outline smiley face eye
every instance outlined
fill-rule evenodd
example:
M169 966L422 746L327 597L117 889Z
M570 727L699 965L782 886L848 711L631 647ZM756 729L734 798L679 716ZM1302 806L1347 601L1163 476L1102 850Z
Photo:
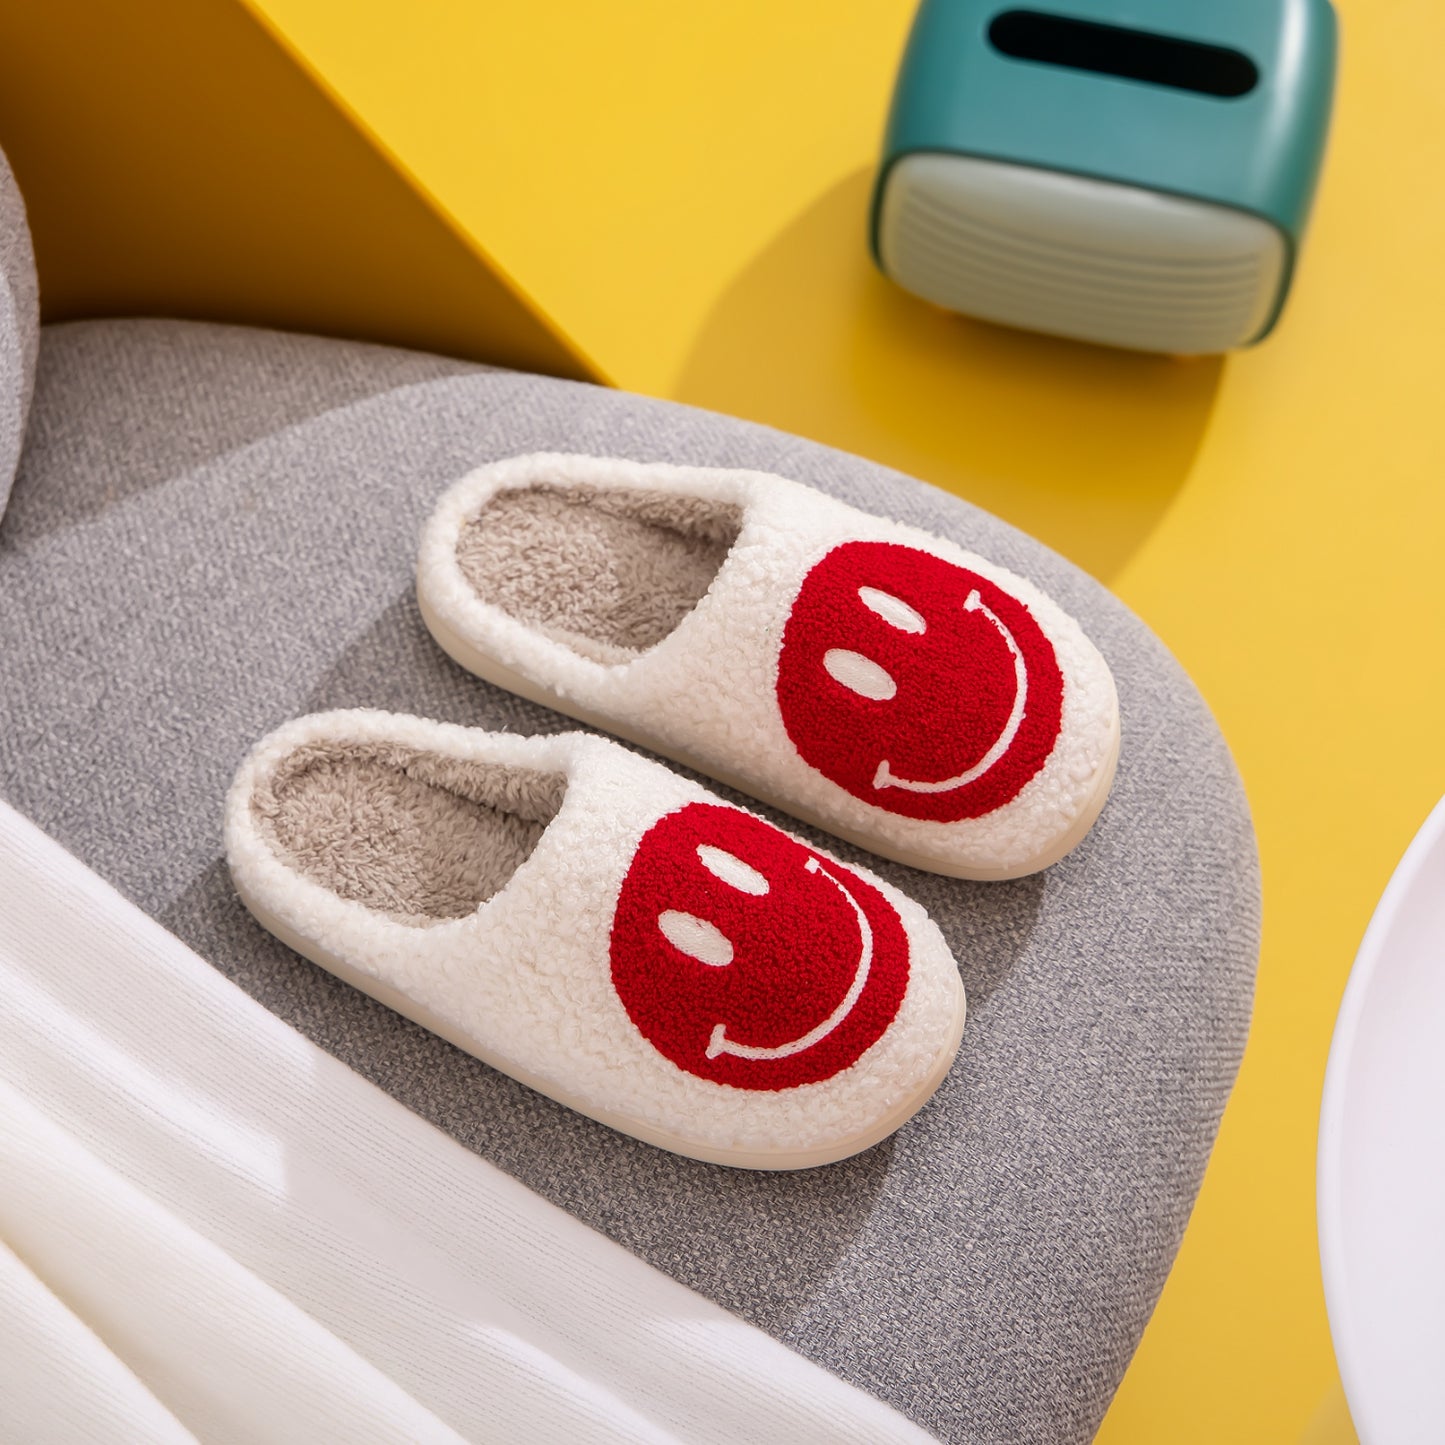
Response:
M823 665L828 674L842 686L858 695L871 700L884 701L892 699L897 693L897 684L887 671L877 663L859 653L844 649L830 649L824 654Z
M893 595L874 588L864 586L858 589L858 596L863 605L892 627L907 633L920 634L925 633L927 626L925 619L910 605Z
M725 850L704 843L696 848L696 856L704 868L720 881L737 890L755 896L765 896L769 891L768 879L755 868Z
M701 963L714 967L724 967L732 962L734 955L733 944L713 924L682 911L666 910L658 915L657 924L664 937L679 951Z

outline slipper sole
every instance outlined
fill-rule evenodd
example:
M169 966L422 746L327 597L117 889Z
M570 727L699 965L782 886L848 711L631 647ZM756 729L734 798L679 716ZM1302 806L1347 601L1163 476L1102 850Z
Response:
M856 1135L819 1149L767 1152L699 1146L674 1133L662 1131L588 1105L586 1101L557 1088L544 1085L536 1076L478 1048L462 1031L395 988L355 968L319 944L294 930L251 895L239 879L233 879L238 896L259 924L295 952L355 988L484 1063L574 1111L629 1136L684 1157L735 1168L768 1171L793 1171L835 1163L864 1151L898 1131L929 1100L951 1068L960 1047L967 1012L964 992L960 988L951 1029L952 1044L909 1099Z

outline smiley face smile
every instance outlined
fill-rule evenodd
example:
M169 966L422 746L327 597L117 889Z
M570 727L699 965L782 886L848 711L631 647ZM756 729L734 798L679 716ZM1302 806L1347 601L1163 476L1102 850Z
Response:
M1008 803L1041 770L1060 734L1064 680L1052 645L1026 604L981 575L918 549L893 543L853 542L834 547L806 576L785 624L775 692L785 729L802 760L854 797L891 813L945 823L980 817Z
M803 1051L818 1043L840 1025L856 1004L867 982L873 955L873 933L867 917L847 887L815 858L809 858L804 866L808 871L822 874L838 888L855 912L860 932L860 950L857 968L846 995L829 1016L807 1033L786 1043L770 1047L759 1047L736 1043L726 1038L726 1024L720 1023L713 1029L706 1053L709 1059L723 1052L747 1059L780 1059Z
M936 782L930 782L906 779L894 775L887 760L880 761L873 784L876 789L894 787L922 793L933 793L951 791L974 782L1004 757L1013 743L1025 716L1028 690L1028 670L1022 652L1012 634L998 616L982 602L979 591L972 590L964 604L965 611L980 611L996 628L1013 655L1015 674L1015 697L1009 716L997 739L979 762L956 777Z
M620 892L611 933L612 984L630 1019L651 1045L686 1073L738 1088L776 1090L824 1080L849 1067L883 1035L901 1006L909 975L909 940L895 908L873 884L751 815L720 805L693 803L663 817L642 837Z

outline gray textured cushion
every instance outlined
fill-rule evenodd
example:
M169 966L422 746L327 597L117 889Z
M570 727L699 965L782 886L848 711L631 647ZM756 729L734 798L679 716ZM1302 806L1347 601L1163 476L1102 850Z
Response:
M21 450L34 376L39 325L37 276L23 200L4 156L0 152L0 516L4 511Z
M0 541L0 792L276 1012L452 1134L637 1253L952 1441L1062 1443L1092 1435L1148 1318L1188 1216L1245 1038L1257 941L1257 875L1251 826L1231 760L1199 696L1157 641L1099 586L1035 542L956 499L872 464L752 425L614 392L351 345L176 323L86 323L45 332L30 444ZM481 461L540 448L772 469L954 538L1036 579L1082 619L1114 667L1123 705L1123 756L1115 794L1086 845L1045 875L1009 884L971 885L871 863L930 908L959 957L972 1008L961 1058L933 1101L894 1139L845 1164L787 1176L734 1172L670 1156L593 1124L466 1057L289 953L256 926L233 898L219 851L220 799L236 764L259 733L315 708L368 704L519 730L556 730L570 723L466 677L432 645L414 609L411 576L417 528L444 484Z

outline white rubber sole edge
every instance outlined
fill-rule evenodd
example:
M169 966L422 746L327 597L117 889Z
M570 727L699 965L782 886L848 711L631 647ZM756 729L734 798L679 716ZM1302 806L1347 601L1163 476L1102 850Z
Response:
M461 1029L422 1006L397 989L361 971L286 925L232 877L239 897L260 924L291 949L381 1003L486 1064L575 1111L634 1138L685 1157L737 1168L773 1171L799 1170L837 1162L870 1148L898 1130L927 1102L948 1072L958 1052L966 1018L966 999L960 983L951 1034L952 1043L912 1097L859 1133L821 1148L794 1150L760 1151L711 1147L592 1106L568 1092L542 1083L536 1076L481 1048Z
M463 669L499 687L683 765L845 841L918 870L973 881L1004 881L1028 876L1053 865L1073 850L1090 831L1108 798L1116 772L1120 746L1120 727L1116 709L1106 762L1098 772L1088 802L1066 834L1058 838L1046 849L1016 865L991 869L952 865L931 855L896 847L869 833L844 828L791 801L764 793L747 781L682 751L668 748L657 739L604 716L590 712L543 687L475 648L432 611L423 588L417 587L418 606L425 624L440 647Z

